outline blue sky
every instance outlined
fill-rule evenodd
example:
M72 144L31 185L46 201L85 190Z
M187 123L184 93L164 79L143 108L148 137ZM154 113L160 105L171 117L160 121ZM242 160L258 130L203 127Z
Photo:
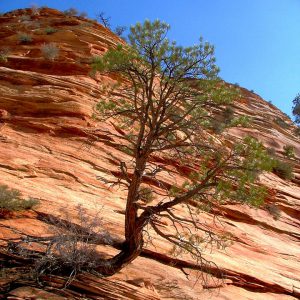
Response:
M170 38L175 40L180 44L187 46L197 43L200 35L206 40L215 45L217 62L221 69L221 77L228 82L235 83L254 91L266 100L270 101L286 113L291 115L292 100L300 90L300 0L150 0L100 0L68 1L18 0L14 1L8 0L0 0L0 11L4 12L18 8L29 7L34 4L40 6L44 5L62 10L72 7L87 13L90 18L94 18L99 12L104 11L111 19L112 26L123 25L129 26L139 21L159 19L171 24Z

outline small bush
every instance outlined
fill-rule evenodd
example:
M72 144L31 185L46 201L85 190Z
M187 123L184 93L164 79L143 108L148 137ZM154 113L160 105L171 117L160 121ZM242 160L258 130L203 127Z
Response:
M20 33L18 34L18 38L20 42L20 43L27 44L32 42L32 36L28 34L24 33Z
M120 38L122 35L126 30L127 29L126 26L118 26L114 29L116 30L114 31L116 35L118 35Z
M273 157L276 155L276 150L273 148L268 148L266 149L268 154Z
M103 225L102 218L99 216L100 212L96 213L94 217L90 217L85 209L79 204L76 209L77 214L76 218L78 223L72 223L73 219L68 212L68 210L62 210L64 220L53 218L48 220L48 223L53 224L52 230L54 235L49 244L46 253L40 259L36 261L36 269L38 277L46 272L61 271L71 271L68 283L74 278L79 271L92 269L96 264L98 253L96 247L97 244L112 244L114 240L113 239L108 232L103 229Z
M46 29L45 27L45 33L48 35L52 34L58 31L57 29L51 27L47 27Z
M223 121L225 124L229 124L234 117L234 110L230 107L226 107L222 113Z
M140 191L139 192L139 197L143 202L147 203L151 203L154 199L155 198L153 193L151 189L147 187L141 187Z
M66 10L65 9L64 14L67 16L76 16L78 14L78 10L74 8L70 8Z
M101 24L106 28L110 29L111 28L110 23L110 21L111 17L107 17L104 12L101 12L96 16L100 23Z
M225 128L225 126L221 121L217 120L212 120L211 123L211 127L212 131L216 134L220 134L224 132Z
M287 180L291 180L293 177L293 166L290 164L286 162L279 160L275 160L275 163L273 167L273 172L281 178Z
M281 215L281 211L280 210L276 205L272 204L266 204L265 207L266 210L272 215L275 220L278 220L279 219Z
M36 16L40 14L40 10L38 6L36 5L32 5L31 8L31 12L33 16Z
M284 155L288 158L293 159L291 158L295 158L295 148L293 146L289 145L285 145L283 148L284 152Z
M59 50L55 43L49 43L51 44L46 44L42 45L41 50L44 57L49 60L54 60L59 54Z
M8 59L7 58L9 54L9 51L6 47L5 49L1 49L0 52L0 62L7 62Z
M87 13L85 12L81 12L79 15L79 17L83 18L87 18Z
M274 119L274 122L282 128L284 129L288 129L289 128L289 124L288 124L282 119L278 117Z
M33 206L38 204L38 200L34 199L35 198L30 198L27 200L21 198L21 194L18 190L14 189L9 189L8 186L4 185L0 185L0 217L2 217L14 211L26 210L32 208Z
M31 20L31 16L29 15L22 15L21 14L20 19L22 22L27 22Z
M298 125L298 127L294 129L294 133L295 135L300 136L300 128Z

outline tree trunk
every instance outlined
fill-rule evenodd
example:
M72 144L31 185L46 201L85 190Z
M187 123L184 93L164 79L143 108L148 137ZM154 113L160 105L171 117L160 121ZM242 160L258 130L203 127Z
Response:
M125 267L136 258L139 256L143 248L143 243L144 245L142 230L143 232L143 225L138 222L140 226L136 226L135 231L131 235L130 239L126 239L123 245L120 253L113 257L109 259L101 261L99 263L95 270L99 272L105 276L109 276L113 275L118 272Z
M119 271L139 256L142 250L143 246L143 227L147 224L147 220L143 218L142 219L138 217L138 207L136 203L138 201L139 189L142 181L142 177L145 169L146 161L146 157L141 157L136 159L136 165L135 169L129 188L127 198L125 217L125 241L122 248L121 252L115 256L110 259L104 261L100 261L98 265L95 270L106 276L111 276Z

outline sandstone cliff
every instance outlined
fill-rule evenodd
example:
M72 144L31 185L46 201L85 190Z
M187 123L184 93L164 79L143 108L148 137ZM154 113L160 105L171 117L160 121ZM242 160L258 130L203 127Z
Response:
M26 196L38 197L40 204L32 211L15 214L9 218L0 220L0 243L5 246L8 239L17 238L25 235L40 236L48 233L48 225L43 216L48 215L59 216L61 207L67 207L71 215L76 215L76 205L82 204L91 216L100 209L104 219L106 229L122 238L125 201L125 191L108 186L98 178L109 178L112 171L116 171L119 158L125 161L130 158L118 146L118 142L107 138L103 131L113 125L95 122L92 117L93 109L99 98L99 85L112 79L101 75L94 79L89 75L92 55L102 55L109 47L124 42L99 24L82 18L68 17L55 10L42 9L39 15L32 15L31 10L18 10L0 17L1 50L6 59L0 60L0 183L19 190ZM300 299L300 166L299 162L300 150L299 138L294 135L292 122L275 107L249 91L242 89L243 99L234 105L235 113L249 115L254 119L250 128L233 128L229 134L233 137L240 137L249 134L262 140L267 147L275 149L277 155L283 157L283 146L294 145L296 157L293 161L295 177L292 181L284 180L272 173L262 174L261 179L271 192L266 204L276 205L280 212L280 217L275 220L266 207L255 209L240 205L226 204L216 211L226 231L233 235L233 244L225 250L217 249L207 255L224 273L224 282L203 285L194 283L197 275L192 272L188 281L185 270L193 263L182 256L175 266L169 255L170 245L156 237L154 246L149 244L141 257L137 259L124 270L111 278L100 278L87 274L82 275L63 291L55 289L61 286L62 278L54 277L44 289L31 286L25 279L15 281L17 274L2 276L0 283L3 293L9 294L8 299L27 299L31 297L42 299L141 299ZM44 58L41 48L44 43L56 43L60 54L52 61ZM20 32L30 34L33 41L26 43L20 43ZM183 175L173 167L175 162L170 161L170 168L179 181ZM203 218L213 227L213 217L209 214L203 214ZM19 262L10 266L21 273L22 267ZM112 253L116 250L105 246L102 251ZM170 175L166 172L161 178L167 182ZM47 35L45 29L50 27L56 30ZM1 257L2 261L9 258Z

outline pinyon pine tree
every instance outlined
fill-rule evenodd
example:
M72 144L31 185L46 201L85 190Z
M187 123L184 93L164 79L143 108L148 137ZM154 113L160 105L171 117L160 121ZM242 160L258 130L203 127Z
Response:
M144 246L144 239L155 234L174 245L173 255L189 253L201 269L206 271L211 263L205 259L203 254L206 247L215 245L221 246L225 236L212 231L205 223L200 212L206 210L213 214L213 208L222 204L227 199L256 206L261 205L266 191L255 182L260 171L271 169L272 162L261 143L250 137L231 143L222 136L214 136L211 129L214 113L224 109L239 96L236 87L226 84L218 78L218 69L215 64L214 47L200 39L199 44L189 47L182 47L167 39L168 25L159 21L146 21L130 28L129 45L120 45L107 51L105 55L94 59L94 70L104 74L112 74L116 83L103 87L103 96L96 108L99 120L109 120L116 130L106 132L113 138L121 142L121 149L132 156L132 160L120 163L120 175L115 182L125 187L127 191L125 218L125 236L120 252L112 258L97 261L96 270L108 276L117 272L141 254ZM185 182L181 185L175 180L169 184L164 183L160 175L171 170L167 163L171 161L180 173L180 167L185 166ZM236 126L240 123L239 118L233 118L225 127ZM167 222L171 226L167 228L161 225Z

